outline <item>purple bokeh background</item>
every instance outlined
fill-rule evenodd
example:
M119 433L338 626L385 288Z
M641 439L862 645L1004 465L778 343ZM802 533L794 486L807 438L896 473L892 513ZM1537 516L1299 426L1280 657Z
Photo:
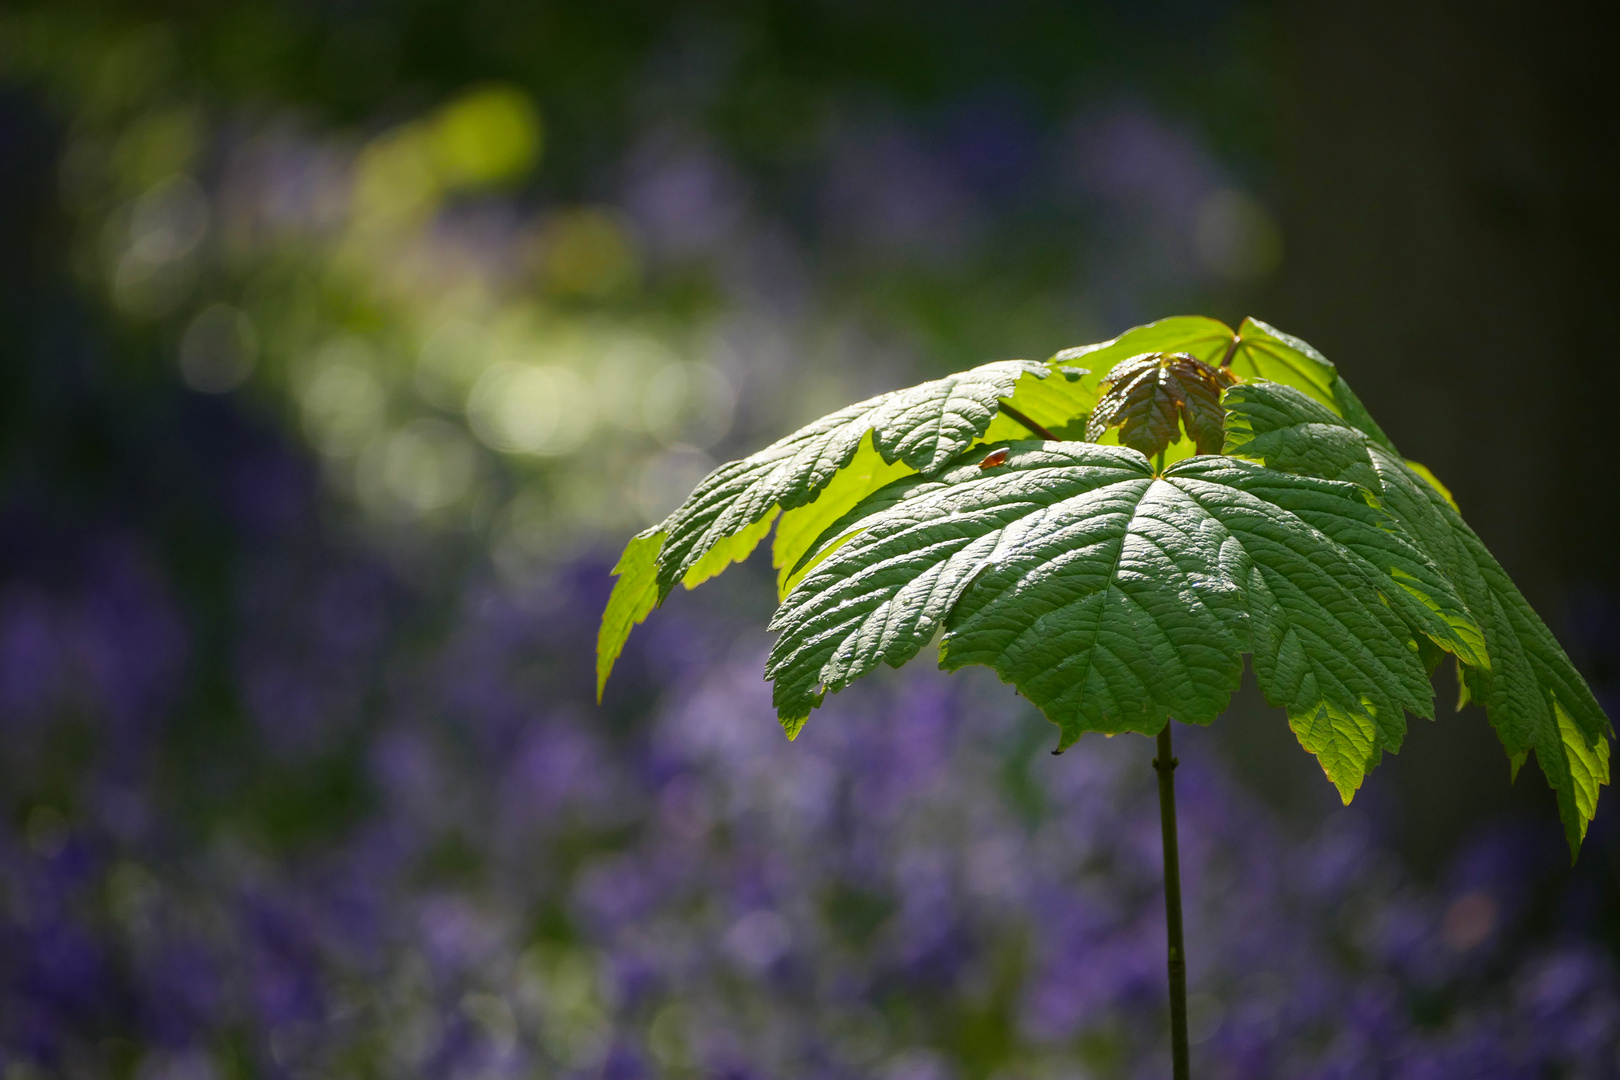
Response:
M1289 329L1335 328L1358 391L1479 497L1463 502L1611 703L1620 684L1620 612L1598 579L1570 595L1526 522L1607 537L1574 509L1522 512L1549 484L1496 470L1512 432L1481 399L1424 391L1466 348L1459 327L1512 343L1494 321L1432 304L1439 346L1310 267L1356 258L1355 243L1282 236L1284 216L1371 232L1387 189L1334 163L1305 195L1265 147L1286 124L1338 137L1275 87L1268 12L1235 3L1087 10L1087 32L1057 39L1027 10L966 28L949 4L909 18L829 4L783 41L684 5L669 25L576 7L529 35L524 4L332 6L220 4L221 21L39 6L0 58L0 799L0 1076L180 1080L359 1076L907 1080L1074 1080L1162 1077L1168 1070L1159 822L1146 740L1091 738L1053 758L1053 729L985 672L887 671L834 698L791 745L775 725L761 673L772 584L759 560L670 603L632 637L602 706L594 701L592 648L616 547L708 468L849 400L1001 355L1048 353L1172 311L1315 313ZM1195 1066L1199 1077L1595 1080L1620 1074L1620 822L1608 792L1575 867L1532 768L1504 798L1506 766L1479 715L1443 716L1343 809L1277 715L1248 694L1212 729L1176 729ZM405 224L360 220L364 157L494 80L535 107L546 143L534 171L473 190L436 190ZM425 360L447 325L468 340L511 323L501 360L568 370L593 391L589 437L565 450L519 454L476 432L470 390ZM468 461L464 491L429 508L387 487L398 435L427 430ZM626 244L625 284L567 293L547 261L564 226L583 220ZM251 372L186 368L187 335L218 305L256 334ZM328 361L374 379L369 428L344 444L311 387ZM706 388L674 418L604 374L626 346L645 381ZM1519 180L1458 170L1456 206L1489 205L1521 229ZM1416 227L1367 285L1450 279ZM1425 820L1412 780L1445 798L1490 789L1443 821ZM1521 257L1531 276L1569 265L1595 295L1596 260ZM1475 724L1488 765L1430 737ZM1373 167L1415 176L1375 123ZM1572 200L1541 216L1601 237ZM259 70L244 39L295 40ZM1416 199L1423 225L1452 220Z

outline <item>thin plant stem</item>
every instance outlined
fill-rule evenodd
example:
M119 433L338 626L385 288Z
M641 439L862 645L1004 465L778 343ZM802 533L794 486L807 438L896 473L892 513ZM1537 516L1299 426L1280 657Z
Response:
M1189 1080L1190 1074L1187 1023L1186 968L1183 933L1174 773L1179 761L1172 755L1171 722L1168 718L1157 740L1157 755L1153 763L1158 774L1163 848L1173 1073L1174 1080Z
M1027 428L1030 432L1047 441L1056 441L1057 437L1048 429L1009 404L1002 402L999 407L1001 412Z
M1222 368L1228 368L1234 357L1236 352L1242 343L1242 339L1240 334L1234 334L1233 339L1224 354L1219 366Z

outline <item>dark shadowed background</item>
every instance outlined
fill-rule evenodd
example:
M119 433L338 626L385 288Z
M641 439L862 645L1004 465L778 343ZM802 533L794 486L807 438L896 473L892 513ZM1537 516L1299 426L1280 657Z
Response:
M894 673L840 695L787 745L760 678L772 584L755 563L670 604L633 638L602 707L592 701L590 650L617 549L714 467L848 401L997 357L1047 355L1167 314L1255 315L1310 341L1334 360L1403 452L1431 466L1608 703L1620 687L1620 577L1610 556L1619 483L1609 466L1620 226L1620 119L1608 28L1595 6L1340 3L964 4L523 2L55 3L0 8L0 1076L168 1077L403 1076L1042 1078L1159 1076L1166 1071L1157 822L1145 739L1089 740L1053 759L1055 732L987 674ZM1347 809L1252 685L1214 729L1179 734L1196 1070L1208 1077L1607 1077L1620 1075L1620 824L1607 791L1578 864L1567 867L1552 797L1532 768L1514 785L1489 725L1439 676L1440 721L1420 721Z

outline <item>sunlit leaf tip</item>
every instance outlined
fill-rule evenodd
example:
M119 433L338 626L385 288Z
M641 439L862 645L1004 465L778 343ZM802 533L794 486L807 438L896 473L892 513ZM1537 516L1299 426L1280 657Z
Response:
M665 536L661 531L648 530L632 538L612 571L616 579L600 624L596 652L596 695L600 703L609 676L634 625L643 621L657 604L656 560Z

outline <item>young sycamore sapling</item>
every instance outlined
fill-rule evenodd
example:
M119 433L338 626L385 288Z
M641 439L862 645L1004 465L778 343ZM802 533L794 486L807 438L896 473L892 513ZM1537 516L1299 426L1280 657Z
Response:
M598 695L630 631L679 584L692 588L749 555L771 529L781 604L770 625L780 634L765 666L782 726L793 739L822 698L884 663L898 667L937 639L942 668L987 664L1060 728L1059 753L1088 731L1156 736L1164 850L1174 1075L1189 1075L1170 720L1207 725L1228 705L1248 653L1260 688L1348 802L1383 752L1400 749L1407 712L1433 718L1431 674L1449 653L1457 667L1461 701L1482 703L1516 774L1532 751L1555 795L1573 858L1608 777L1610 723L1567 656L1428 470L1402 457L1331 364L1309 344L1250 318L1236 330L1208 317L1176 317L1135 328L1108 342L1062 351L1048 362L1001 361L865 401L828 415L749 457L719 466L665 521L633 537L620 560L598 639Z

